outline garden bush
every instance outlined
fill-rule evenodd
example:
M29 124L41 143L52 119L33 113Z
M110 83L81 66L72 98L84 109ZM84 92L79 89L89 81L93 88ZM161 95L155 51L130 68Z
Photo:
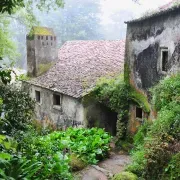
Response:
M177 171L175 163L176 160L173 160L173 157L177 157L176 155L180 150L178 145L180 140L180 97L180 74L179 74L166 78L163 80L156 86L151 90L152 94L152 103L155 107L158 112L157 119L153 121L152 125L145 124L144 126L140 127L137 133L134 138L134 143L135 147L132 153L132 157L133 161L131 165L127 169L132 172L138 175L138 176L147 180L164 180L165 176L171 179L177 179L178 175L176 177Z
M41 163L42 165L37 174L39 179L72 179L71 170L81 169L87 164L95 164L101 159L102 159L108 155L109 148L109 144L112 137L102 129L95 128L89 129L85 129L83 128L77 129L70 128L65 131L56 131L51 133L47 135L42 136L38 135L36 131L31 130L23 135L21 139L19 139L19 149L27 159L36 161Z
M10 135L19 130L23 130L27 129L27 125L31 123L33 117L34 109L34 101L30 98L28 94L14 87L10 86L6 86L1 84L0 87L0 134L5 134Z

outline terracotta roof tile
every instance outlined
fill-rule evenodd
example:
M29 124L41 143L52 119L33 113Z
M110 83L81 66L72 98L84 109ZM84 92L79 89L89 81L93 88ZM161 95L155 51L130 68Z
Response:
M63 45L59 51L59 59L55 65L46 73L30 81L34 84L57 91L70 96L78 98L89 92L89 90L95 86L96 82L100 77L105 76L113 76L122 72L123 72L124 64L125 41L121 40L115 41L71 41L67 42Z

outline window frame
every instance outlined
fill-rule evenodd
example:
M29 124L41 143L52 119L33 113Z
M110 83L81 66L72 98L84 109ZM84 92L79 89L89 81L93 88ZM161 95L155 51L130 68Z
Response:
M143 117L143 109L139 107L136 106L135 111L135 115L136 119L141 119L142 121ZM137 109L138 111L141 110L141 117L139 117L139 113L140 115L139 111L137 114ZM137 115L138 115L138 116L137 117Z
M36 101L36 103L39 103L40 104L41 103L41 91L36 89L35 89L35 101ZM38 92L39 94L37 94ZM39 96L39 98L37 98ZM39 95L37 96L37 95ZM38 100L37 100L38 99Z
M168 71L169 70L164 70L163 67L164 66L163 63L163 53L166 52L167 52L167 60L166 65L168 63L169 59L169 51L168 47L161 47L160 56L160 70L161 72L166 74Z
M61 95L56 93L53 93L52 98L53 106L59 106L60 108L61 104ZM59 100L57 102L57 97L59 97ZM57 103L58 102L60 103Z

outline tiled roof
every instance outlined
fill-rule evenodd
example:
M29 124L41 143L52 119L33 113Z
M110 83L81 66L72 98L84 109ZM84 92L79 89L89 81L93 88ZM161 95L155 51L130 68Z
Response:
M156 10L148 13L144 16L137 19L135 19L125 22L125 23L129 24L127 23L131 23L143 21L152 17L157 17L155 16L163 15L172 11L180 9L180 0L173 0L171 1L167 4L164 5L160 7Z
M53 29L51 28L46 27L34 26L31 31L32 34L39 35L49 35L54 36L55 35Z
M79 98L86 94L95 86L96 82L100 77L107 76L113 76L122 72L123 72L124 62L125 41L121 40L115 41L71 41L67 42L63 45L59 51L59 59L53 67L46 73L32 80L31 79L31 83L46 88L77 98Z

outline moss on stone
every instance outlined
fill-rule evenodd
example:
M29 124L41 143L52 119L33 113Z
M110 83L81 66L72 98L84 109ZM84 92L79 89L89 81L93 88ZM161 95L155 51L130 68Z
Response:
M39 76L43 74L49 70L52 66L54 63L50 62L52 63L42 64L41 65L40 63L38 72L37 76Z
M45 35L54 36L54 34L52 30L46 27L33 27L33 34L38 35Z
M70 165L73 171L78 171L83 169L88 165L83 161L75 154L71 154L70 157Z
M129 85L130 83L130 69L127 63L125 63L124 68L124 79L125 83Z
M138 177L134 174L130 172L124 172L117 174L111 179L114 180L138 180Z
M149 113L150 111L150 105L147 98L143 93L139 92L134 88L131 86L130 88L130 92L131 100L135 102L142 108L144 112Z

